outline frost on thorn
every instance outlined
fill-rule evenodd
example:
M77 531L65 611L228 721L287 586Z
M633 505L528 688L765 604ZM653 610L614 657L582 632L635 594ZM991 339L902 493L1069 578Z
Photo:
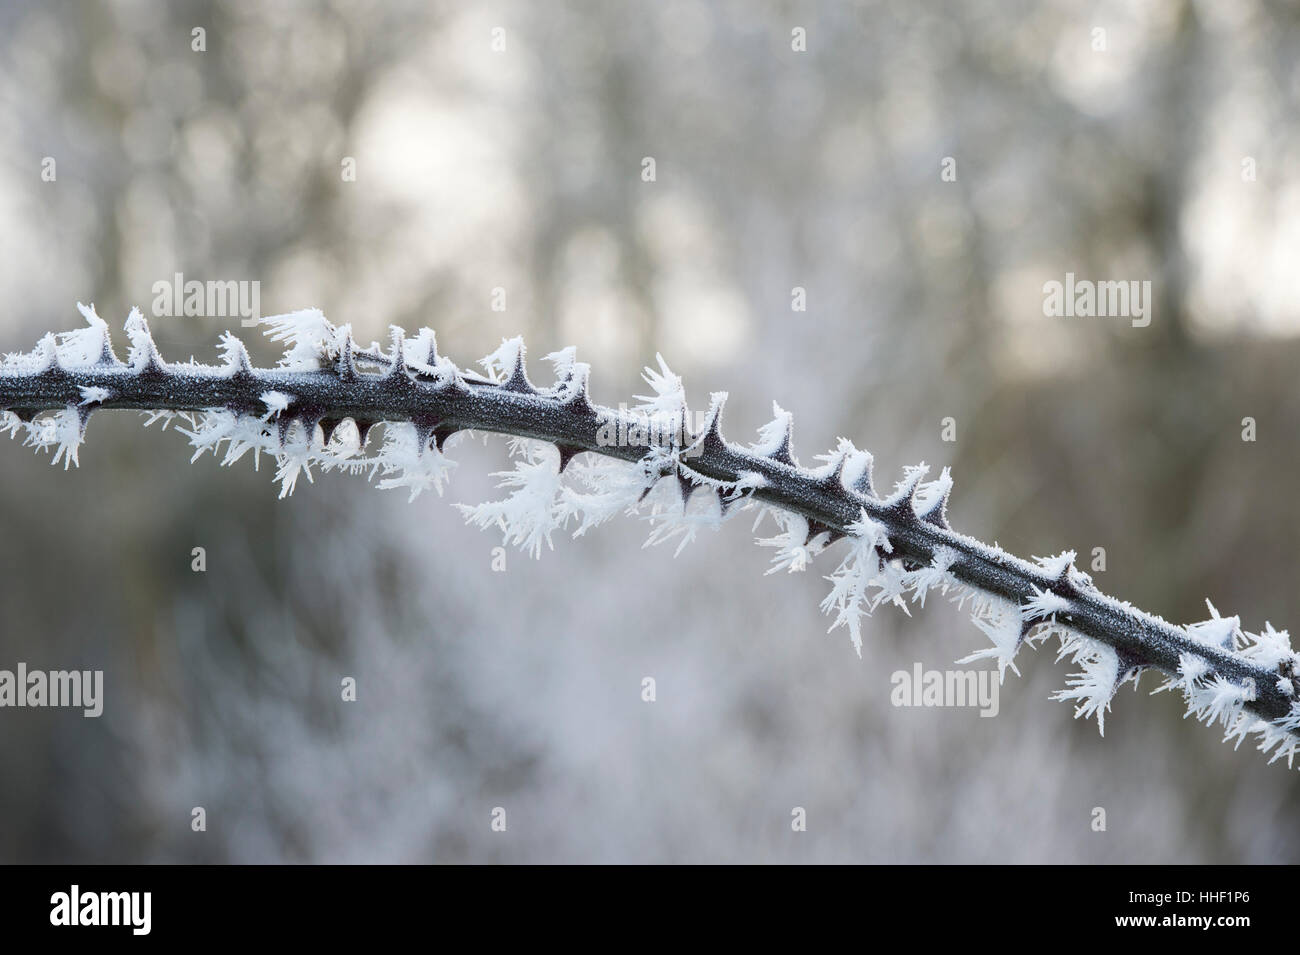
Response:
M1052 557L1034 557L1035 560L1049 578L1062 581L1067 580L1071 569L1078 553L1073 550L1068 550Z
M918 488L929 471L929 466L922 462L917 465L905 467L904 477L896 483L894 493L881 504L886 508L913 518L917 516L913 501Z
M413 501L426 490L433 490L440 496L456 462L447 459L438 448L425 448L416 426L408 422L391 422L385 425L383 447L373 459L361 459L372 475L379 473L382 477L377 486L380 490L409 489L409 501ZM342 467L353 467L353 463L344 461Z
M792 453L792 440L793 418L791 414L780 407L777 401L772 402L774 419L760 427L758 441L749 448L752 453L773 459L792 466L795 464Z
M831 452L815 455L815 459L824 463L811 471L811 476L820 483L840 484L846 462L855 449L850 441L842 437L837 440L837 447Z
M820 607L862 653L861 619L884 603L922 606L935 590L965 608L992 645L959 661L994 660L1002 679L1022 646L1056 635L1078 669L1054 698L1074 703L1076 716L1096 716L1101 729L1115 687L1146 668L1162 669L1169 679L1161 688L1182 692L1189 715L1222 728L1231 743L1253 734L1260 750L1290 764L1300 750L1299 658L1287 634L1268 625L1254 635L1209 605L1211 619L1180 628L1103 594L1073 563L1073 551L1032 563L949 529L945 513L952 483L948 468L928 483L924 465L908 468L891 497L879 501L872 485L872 456L842 437L814 468L800 468L791 452L792 417L778 405L751 448L726 443L719 427L726 392L713 393L702 431L687 436L685 388L661 355L643 377L650 390L632 410L596 407L586 393L590 370L569 347L550 353L555 385L538 392L526 379L523 340L507 339L483 361L488 378L462 370L439 352L432 329L407 335L394 327L388 348L358 346L348 325L333 326L317 308L261 319L265 334L286 347L277 369L255 369L241 340L223 335L220 364L163 363L139 309L125 323L131 346L127 364L115 359L106 326L91 306L79 306L86 327L42 338L33 350L0 359L0 429L52 454L54 464L73 467L92 410L117 406L141 410L152 421L178 421L197 459L210 450L222 466L265 453L273 459L282 498L317 470L369 476L381 489L442 490L455 466L442 451L452 433L493 432L513 436L514 469L499 474L505 498L461 508L470 524L498 529L507 541L536 556L563 529L578 537L619 513L638 516L650 525L646 545L674 542L678 552L698 535L746 509L776 520L779 532L758 542L775 550L769 571L799 571L844 535L846 550ZM604 442L600 436L613 424L648 436L647 442ZM367 435L381 422L382 446L368 450Z
M958 660L959 665L990 659L997 664L1000 682L1005 679L1005 671L1009 668L1019 677L1019 671L1013 662L1020 648L1025 641L1025 629L1020 612L1016 605L1004 599L967 592L961 595L965 599L972 599L971 621L989 638L992 646L972 653Z
M260 400L269 410L262 420L268 420L272 417L277 416L288 410L293 400L292 396L274 390L270 390L260 394Z
M1240 629L1240 618L1235 616L1223 618L1208 598L1205 603L1211 614L1210 618L1204 621L1187 625L1185 629L1191 638L1207 645L1231 650L1235 647L1236 635Z
M251 360L243 341L227 331L223 333L219 340L219 350L222 360L222 367L226 374L232 376L243 373L251 373L252 369Z
M419 374L430 375L438 374L437 366L439 357L437 351L436 336L433 329L425 328L419 331L414 339L404 340L403 359L407 367Z
M1025 599L1021 607L1023 620L1027 622L1036 622L1054 620L1056 614L1069 610L1071 606L1071 601L1047 589L1041 590L1036 586L1032 585L1034 596Z
M850 548L840 565L827 579L832 585L830 592L821 604L822 613L836 615L828 632L842 626L847 627L855 651L861 658L861 618L870 615L890 588L882 585L881 575L884 562L882 555L892 551L885 526L873 520L863 509L858 520L849 526ZM875 595L868 594L867 589L876 585L881 591Z
M576 348L570 346L555 352L549 353L544 359L552 364L555 380L552 392L556 398L563 402L586 401L590 372L590 364L576 360Z
M288 347L280 361L280 367L294 371L311 371L320 369L322 362L336 356L330 353L335 349L335 329L319 308L308 308L282 314L263 317L258 322L266 327L263 333L273 341L287 343Z
M65 471L71 466L79 466L78 451L84 439L84 418L76 406L70 405L64 409L50 416L23 424L27 435L25 444L38 450L54 450L51 465L57 465L62 461Z
M525 439L514 439L511 443L513 454L518 458L514 470L493 474L502 479L497 487L512 489L506 498L477 505L457 505L470 523L481 528L499 527L506 545L514 545L536 558L540 558L542 545L553 548L552 534L564 524L566 509L558 497L563 480L551 452L556 449L551 445Z
M525 348L522 336L508 339L504 339L499 347L479 361L491 380L499 384L503 389L524 392L535 392L536 390L528 380L525 368Z
M908 573L908 588L913 592L912 601L924 608L926 597L930 590L938 588L941 593L947 593L949 586L955 583L949 572L958 555L949 547L937 547L931 563Z
M765 573L770 575L782 570L792 573L805 571L808 563L819 549L809 544L809 523L803 516L769 508L763 511L764 516L770 514L780 527L782 531L773 537L757 539L758 545L777 549L771 561L772 565Z
M872 480L872 475L874 460L872 454L868 451L855 449L850 446L841 475L841 482L847 488L869 498L875 498L875 492Z
M915 512L922 521L943 528L948 528L947 509L948 500L953 484L949 467L944 467L939 478L931 482L919 484L913 497L913 504Z
M63 333L57 336L56 353L60 367L69 370L85 369L103 363L115 363L109 342L109 327L96 313L93 304L89 306L78 303L77 308L87 322L87 327Z
M137 373L151 366L163 367L163 363L159 355L147 322L137 307L133 308L129 314L124 326L130 343L127 364Z
M660 416L671 417L683 415L686 408L686 396L681 378L672 372L661 354L657 354L658 371L648 366L642 371L642 378L653 390L653 395L633 395L637 403L636 410L652 416Z
M1051 699L1075 703L1075 719L1096 717L1100 734L1104 736L1104 717L1119 681L1119 658L1115 649L1083 635L1072 634L1062 638L1058 661L1069 655L1074 665L1081 667L1081 672L1068 676L1065 689L1053 693Z

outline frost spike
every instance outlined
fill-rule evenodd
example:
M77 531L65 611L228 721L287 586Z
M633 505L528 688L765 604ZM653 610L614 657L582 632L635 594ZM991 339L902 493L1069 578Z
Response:
M423 364L432 367L436 366L438 358L435 333L432 329L426 328L421 330L417 333L416 344L427 341L427 349Z
M918 519L913 503L917 489L928 472L928 466L922 464L906 468L904 477L898 484L894 494L881 502L881 506L898 517L912 523Z
M946 530L950 528L947 516L947 507L950 494L953 486L949 468L945 467L936 483L940 485L940 491L931 504L922 512L917 515L921 521Z
M114 352L112 346L111 338L105 325L103 330L100 354L97 364L104 367L116 367L122 365Z
M875 499L876 495L873 483L873 474L874 458L869 451L854 449L847 455L841 476L842 483L845 473L849 473L851 464L855 469L861 462L861 468L856 477L845 485L847 489L865 497Z
M349 333L345 337L338 361L338 374L341 381L348 382L356 381L357 375L354 353L354 341L349 329Z
M511 392L527 394L539 394L538 390L533 386L527 376L525 366L525 351L522 341L515 354L515 361L510 377L499 386L501 390Z
M590 367L585 363L575 363L571 372L567 387L569 394L560 404L571 413L586 417L594 416L598 412L590 399L589 392L589 383Z
M845 464L852 449L848 442L841 439L841 443L837 449L831 453L824 473L817 479L823 487L838 489L843 486L843 476Z
M233 376L242 377L250 377L253 370L251 359L245 345L242 340L227 332L222 338L222 344L225 349L225 359L224 366Z
M771 459L795 467L795 461L792 454L792 435L793 423L792 416L787 415L785 419L785 430L780 443L776 450L768 454Z
M147 321L138 308L132 308L124 326L131 343L130 363L137 373L154 375L165 370L165 364L159 354Z
M405 331L397 325L389 325L391 349L391 356L389 369L385 377L388 381L405 382L410 382L410 378L406 368L404 351L405 345Z
M773 400L773 420L759 429L759 442L751 447L751 451L792 467L796 466L792 453L793 415L783 409Z
M702 433L692 441L691 445L683 451L683 455L689 457L699 454L708 455L722 450L727 446L721 432L721 418L728 396L726 391L712 393Z

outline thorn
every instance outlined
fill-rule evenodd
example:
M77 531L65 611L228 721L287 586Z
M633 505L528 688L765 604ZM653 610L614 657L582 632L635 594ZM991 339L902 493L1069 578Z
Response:
M715 392L710 395L710 404L701 434L693 440L690 446L682 452L685 457L720 452L727 446L721 431L721 418L728 396L728 392Z
M36 374L58 377L61 372L57 357L57 341L54 333L47 333L37 343L36 350L40 352L40 370Z
M446 425L434 428L433 437L436 448L439 452L442 452L447 439L462 429L454 426Z
M427 343L427 350L423 364L432 367L436 366L438 357L436 343L436 337L434 331L428 327L420 330L417 334L416 344Z
M785 426L783 435L777 449L768 455L771 459L794 467L795 463L792 453L792 434L793 424L792 415L786 413L784 418Z
M1150 664L1137 654L1125 648L1115 648L1118 660L1118 667L1114 688L1118 688L1131 677L1136 685L1141 673L1150 667Z
M682 472L680 468L675 471L681 495L683 510L684 513L692 494L696 489L698 485Z
M808 533L804 543L805 547L809 545L815 537L821 534L828 534L827 547L846 536L845 532L813 519L808 519Z
M949 468L945 467L936 483L940 486L940 492L926 509L918 515L921 521L946 530L951 528L947 518L947 507L952 485Z
M882 506L903 520L914 521L919 519L914 507L914 500L918 488L928 471L928 467L923 463L917 466L906 468L904 478L900 481L894 494L882 502Z
M106 326L102 337L101 352L96 364L102 366L117 366L121 364L113 350L111 340Z
M309 446L314 439L316 428L323 419L325 410L321 405L310 404L303 407L296 415L304 427Z
M558 472L563 473L574 456L583 451L581 447L557 443L556 446L559 453L559 459Z
M552 362L556 373L556 379L552 390L564 387L573 379L576 363L576 348L571 345L557 351L544 356L544 360Z
M737 500L733 498L729 498L723 489L719 488L714 492L719 502L720 512L720 516L724 516L728 510Z
M284 449L288 435L297 416L297 412L291 412L286 409L285 411L276 416L276 422L280 447Z
M568 386L570 394L562 403L562 407L574 414L589 417L597 414L595 407L591 401L588 390L590 370L589 366L583 363L575 364Z
M411 423L415 426L417 439L417 454L422 455L424 451L428 449L438 427L440 419L428 413L416 413L411 416ZM439 445L438 450L442 450Z
M366 445L369 433L377 422L373 420L352 418L358 433L359 449L364 449Z
M411 385L411 379L406 366L404 354L405 331L396 325L390 325L391 363L385 377L387 381L403 385Z
M354 347L353 337L349 333L345 338L338 362L338 375L341 380L347 382L355 381L357 375L353 351Z
M830 467L826 469L826 473L819 478L819 483L826 488L837 490L842 486L842 481L845 464L849 454L850 449L843 446L843 444L833 452L829 462Z
M126 322L126 329L137 352L136 361L140 366L139 375L153 377L164 372L164 364L158 351L147 320L137 308L133 308Z
M500 385L500 390L528 394L537 394L538 390L532 385L527 376L524 361L524 354L525 350L521 341L515 356L515 363L510 377Z
M334 417L322 417L319 423L322 430L322 447L327 446L330 442L336 429L343 419Z
M225 367L232 370L232 376L241 378L251 376L252 370L251 360L245 344L235 336L228 333L223 340L226 347L226 358Z
M644 501L649 494L663 477L676 473L676 468L672 464L666 467L661 464L657 474L652 474L647 467L645 474L646 479L650 482L645 488L638 499L638 504Z
M873 486L872 475L874 460L870 452L855 450L851 453L855 463L861 461L861 469L852 482L847 485L849 490L869 498L875 498L876 494ZM845 469L848 470L848 461L846 457Z

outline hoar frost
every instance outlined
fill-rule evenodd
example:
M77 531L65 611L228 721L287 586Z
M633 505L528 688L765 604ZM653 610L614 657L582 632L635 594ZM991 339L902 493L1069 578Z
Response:
M775 522L776 532L756 540L773 552L767 573L805 571L841 537L848 537L821 608L861 656L863 619L885 603L905 611L935 592L967 611L990 645L959 660L961 664L992 660L1002 680L1022 646L1059 638L1058 660L1069 658L1076 669L1052 698L1074 705L1075 717L1096 718L1100 732L1117 686L1137 679L1147 665L1074 628L1081 610L1099 606L1123 615L1139 629L1173 626L1102 594L1074 564L1073 550L1029 564L947 528L946 507L953 480L948 469L927 483L925 465L907 468L890 497L878 497L872 486L872 455L842 438L815 468L800 468L791 451L793 416L773 402L773 418L748 448L724 444L730 459L752 464L721 481L699 456L716 432L726 394L714 393L699 433L689 433L686 389L662 357L642 375L650 391L631 410L596 409L586 396L590 369L570 347L548 354L556 383L540 391L526 379L523 339L509 338L481 361L485 376L462 370L438 352L432 329L408 338L400 328L390 328L391 348L357 345L349 325L334 326L315 308L262 319L266 336L284 346L275 385L258 391L256 412L246 400L228 407L148 410L146 424L178 422L198 458L210 451L222 466L267 454L274 460L282 498L316 470L368 475L383 489L443 492L455 465L442 448L465 429L423 420L383 420L378 450L368 452L366 434L375 423L310 407L284 381L333 369L342 389L360 373L389 386L445 388L490 404L497 389L545 403L548 414L601 415L603 426L653 425L639 461L530 437L515 437L508 444L514 468L498 473L501 499L460 507L470 524L499 531L506 543L538 557L560 531L579 537L619 514L636 515L651 525L646 544L675 543L678 554L705 528L715 529L737 513L756 509L755 532L764 520ZM170 374L183 384L261 380L242 341L228 333L220 338L221 364L163 363L143 315L133 308L125 324L129 345L125 363L114 356L106 324L91 306L79 305L86 327L42 337L32 351L0 358L0 385L56 372L77 386L63 407L43 405L44 418L19 402L0 412L0 430L52 455L53 464L76 466L88 419L100 406L110 406L146 375ZM1237 617L1224 617L1207 601L1210 619L1172 630L1194 647L1180 653L1177 671L1152 692L1173 690L1183 695L1187 715L1221 729L1235 746L1253 734L1260 750L1291 765L1300 750L1300 703L1296 702L1300 658L1285 631L1244 632ZM807 487L838 487L840 497L867 503L852 521L823 524L771 490L763 468L784 483L796 477ZM1021 583L1019 601L970 586L972 561L996 566ZM906 559L894 550L899 527L926 528L932 542L927 560ZM1262 688L1290 702L1283 716L1265 720L1250 708ZM1264 687L1215 669L1223 653L1236 657L1237 670L1266 675Z

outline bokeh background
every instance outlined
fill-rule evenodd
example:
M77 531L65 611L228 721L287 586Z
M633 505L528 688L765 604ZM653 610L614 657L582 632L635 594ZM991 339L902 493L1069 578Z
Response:
M0 28L0 350L27 350L43 332L78 326L74 303L93 301L114 327L164 279L259 280L263 314L316 305L368 338L428 324L462 367L519 332L537 356L571 343L592 364L595 399L613 405L642 389L637 373L661 350L703 407L710 390L729 389L728 435L750 436L776 400L796 414L796 450L807 463L841 434L874 451L882 484L918 460L954 467L954 525L1025 555L1106 548L1102 588L1178 622L1204 618L1206 597L1250 628L1300 626L1296 566L1300 324L1300 11L1288 2L668 2L4 3ZM0 861L521 861L1280 862L1300 859L1299 776L1184 719L1174 694L1120 693L1104 737L1048 696L1068 675L1050 651L1022 655L992 720L967 709L903 709L888 703L893 671L948 668L984 638L950 605L872 619L862 661L817 612L834 551L802 575L762 576L769 556L736 520L673 558L668 548L640 549L647 527L627 518L533 560L514 552L493 572L494 536L467 529L449 502L488 499L505 444L462 442L448 500L377 491L360 479L327 475L280 503L267 469L188 462L187 443L124 412L95 416L78 470L65 471L13 443L0 448L0 667L103 668L106 712L96 721L66 710L0 711ZM1153 323L1044 317L1042 284L1065 275L1154 282ZM154 319L165 355L211 360L230 318ZM357 702L340 701L342 677L358 680ZM807 809L808 832L791 832L793 806ZM207 573L190 571L194 546L207 548ZM641 702L642 677L656 678L657 702ZM495 806L507 808L506 833L488 827ZM207 810L207 832L190 831L194 806ZM943 157L956 159L957 181L940 180ZM791 310L793 287L807 289L807 311ZM941 441L942 418L956 419L957 441Z

